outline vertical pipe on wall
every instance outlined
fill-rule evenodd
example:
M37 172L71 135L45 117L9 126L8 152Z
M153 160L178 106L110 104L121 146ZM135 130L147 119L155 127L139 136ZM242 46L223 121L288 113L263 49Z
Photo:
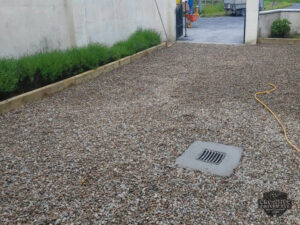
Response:
M158 5L157 0L154 0L156 5L157 10L159 15L162 26L166 37L166 41L168 42L168 37L165 26L163 21L162 16L160 12L159 6Z

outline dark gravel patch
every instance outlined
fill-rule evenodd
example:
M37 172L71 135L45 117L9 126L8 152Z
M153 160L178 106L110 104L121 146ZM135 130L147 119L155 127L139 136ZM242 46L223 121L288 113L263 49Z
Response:
M176 44L169 49L165 49L100 77L88 83L67 90L15 111L0 115L0 148L1 190L0 223L5 224L300 224L299 215L300 190L299 153L288 146L276 122L253 98L254 92L268 88L267 83L272 82L278 85L278 91L262 98L280 117L287 127L291 140L299 147L300 120L300 48L296 46L239 46L184 44ZM242 161L231 178L223 178L177 168L174 164L175 160L196 140L216 142L244 147ZM285 191L294 202L294 207L279 218L268 217L265 212L257 207L257 201L265 192L271 190Z

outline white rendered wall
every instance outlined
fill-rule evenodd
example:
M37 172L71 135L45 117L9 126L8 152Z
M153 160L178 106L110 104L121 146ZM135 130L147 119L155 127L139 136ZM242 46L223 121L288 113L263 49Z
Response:
M291 29L290 34L296 33L300 33L300 10L298 9L278 9L280 10L276 10L264 11L259 13L259 28L258 37L262 37L265 38L270 37L272 23L277 19L288 19L291 23Z
M0 57L18 57L24 55L46 50L61 49L65 49L74 46L82 46L92 42L96 42L111 45L118 41L126 39L138 28L149 28L154 29L161 33L162 40L166 40L162 26L156 7L154 0L0 0ZM176 0L157 0L170 42L176 40L176 18L175 16Z
M246 24L245 39L245 43L248 44L256 44L257 42L258 23L259 2L259 1L260 0L247 0L246 19Z
M139 27L144 28L151 28L160 32L163 39L165 40L165 36L162 27L158 12L154 0L93 0L73 0L73 11L74 19L76 39L76 45L85 45L90 42L102 42L110 45L120 40L125 39ZM157 0L168 35L171 40L175 40L175 30L176 26L175 16L176 0Z
M60 0L4 0L0 0L0 57L7 56L17 56L38 51L45 50L71 47L71 42L69 32L69 26L67 18L67 8L66 1Z

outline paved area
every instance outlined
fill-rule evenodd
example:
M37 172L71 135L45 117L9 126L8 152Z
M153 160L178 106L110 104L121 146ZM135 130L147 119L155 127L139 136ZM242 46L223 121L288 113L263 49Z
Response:
M289 9L300 9L300 3L295 3L291 6L286 8Z
M179 41L181 42L200 43L210 43L233 44L242 44L244 39L244 17L225 16L227 17L211 17L213 18L200 17L196 22L192 23L192 28L187 28L187 33L188 37L181 37Z
M1 187L0 224L227 224L300 224L300 194L299 171L300 154L287 145L277 123L253 98L255 91L268 89L267 82L273 82L279 86L276 92L263 98L280 117L287 128L292 142L299 146L300 122L300 89L299 70L300 47L296 46L263 46L178 44L106 74L90 82L74 87L12 112L0 115L0 181ZM176 159L196 140L238 146L244 149L241 162L229 179L178 168L175 164ZM258 208L257 201L263 197L263 193L272 190L284 191L294 201L292 209L279 218L267 216L263 210Z

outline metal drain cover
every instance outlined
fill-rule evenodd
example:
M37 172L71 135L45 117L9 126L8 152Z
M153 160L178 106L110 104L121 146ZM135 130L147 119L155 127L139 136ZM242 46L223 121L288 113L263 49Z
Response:
M234 169L238 166L242 153L243 149L238 147L209 142L204 142L196 141L178 158L176 159L176 163L179 167L206 172L221 176L230 176L233 172Z

